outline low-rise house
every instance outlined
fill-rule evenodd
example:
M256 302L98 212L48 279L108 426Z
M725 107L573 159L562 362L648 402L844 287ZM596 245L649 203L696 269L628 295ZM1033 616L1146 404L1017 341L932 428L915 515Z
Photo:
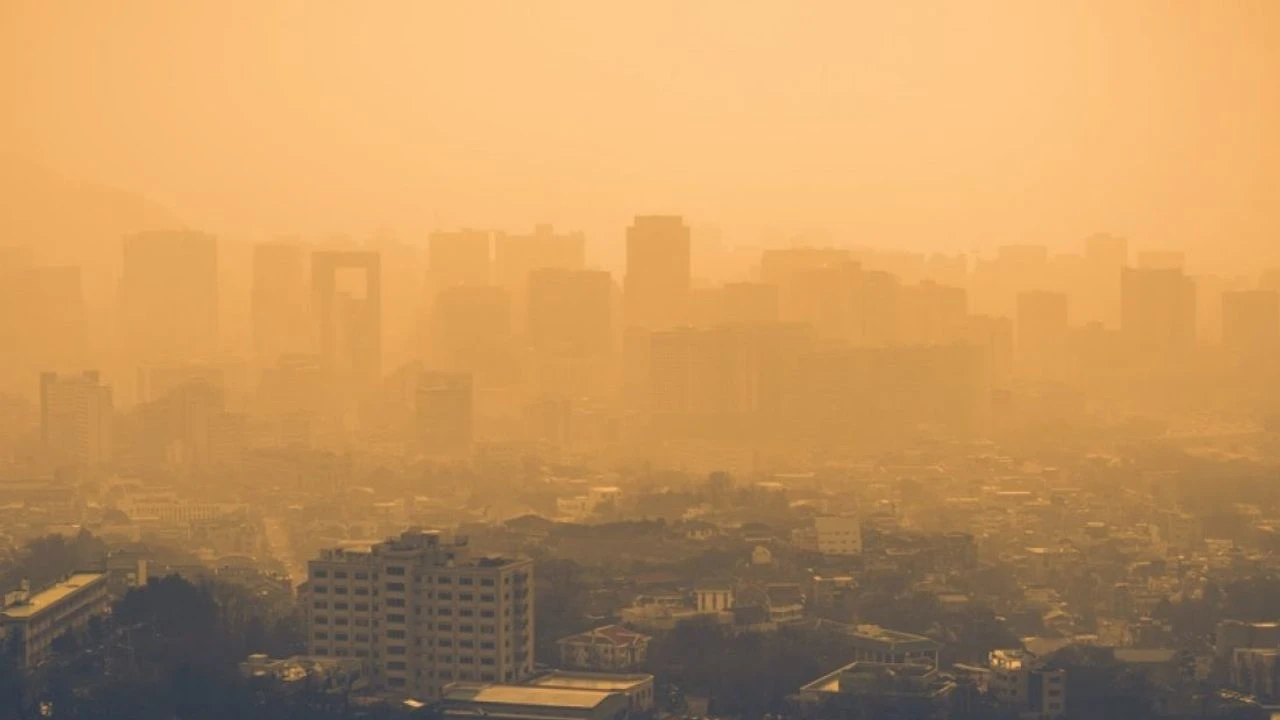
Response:
M620 625L608 625L557 640L562 666L568 668L602 671L623 671L636 668L646 660L650 636L630 630Z

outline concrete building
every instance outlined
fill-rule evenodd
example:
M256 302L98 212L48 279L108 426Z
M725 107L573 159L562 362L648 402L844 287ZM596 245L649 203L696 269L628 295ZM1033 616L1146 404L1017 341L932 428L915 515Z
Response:
M856 708L863 717L907 717L925 719L949 717L950 697L956 687L955 682L940 674L936 667L911 663L894 663L857 661L821 677L799 689L800 702L819 717L839 716Z
M459 372L428 371L420 373L415 393L415 406L419 437L422 449L429 455L464 456L470 453L473 438L474 416L474 401L472 377L469 373Z
M824 555L843 556L855 556L862 553L862 537L860 521L855 517L821 516L814 519L818 551Z
M882 663L901 664L901 663L924 664L936 667L938 660L939 643L926 637L888 629L875 625L859 625L850 629L848 635L854 646L854 660Z
M598 671L622 671L634 669L646 660L650 636L630 630L620 625L608 625L557 640L562 667Z
M1143 269L1125 268L1122 273L1121 298L1121 329L1131 358L1141 366L1161 367L1185 363L1196 346L1196 291L1194 283L1179 269Z
M492 720L622 720L629 714L629 700L623 693L602 690L464 682L456 682L446 686L441 695L437 710L443 718L488 718Z
M3 608L0 612L0 635L16 644L19 663L25 667L32 667L49 655L53 641L64 635L83 631L91 618L106 615L110 610L107 575L103 573L78 573L44 590L32 595L26 588L6 594Z
M44 445L60 459L85 464L96 464L107 460L111 454L111 428L113 416L112 387L101 384L97 371L88 371L79 376L61 376L56 373L42 373L41 378L41 432Z
M651 712L655 709L654 676L641 673L629 674L586 672L567 672L557 670L530 680L527 684L534 687L573 690L588 690L620 693L627 697L630 712L638 714Z
M377 252L357 251L318 251L313 253L311 262L313 315L317 326L318 348L322 366L333 382L353 388L358 396L370 390L381 377L382 353L382 288L381 257Z
M732 609L734 605L735 595L733 587L728 584L713 584L697 587L694 592L695 600L695 607L699 613L712 613L721 612Z
M1066 704L1066 670L1043 667L1030 653L1016 649L994 650L989 657L990 674L987 679L990 692L1002 707L1017 713L1022 720L1049 720L1064 716Z
M369 664L371 685L394 694L432 700L440 698L443 687L455 681L520 682L533 672L533 561L496 558L471 558L465 538L446 543L439 533L413 530L367 548L327 550L309 564L309 581L299 593L305 602L309 655L360 658Z
M654 330L668 329L682 324L687 312L691 283L691 238L689 228L679 216L637 216L627 232L627 248L625 286L625 319L627 325Z

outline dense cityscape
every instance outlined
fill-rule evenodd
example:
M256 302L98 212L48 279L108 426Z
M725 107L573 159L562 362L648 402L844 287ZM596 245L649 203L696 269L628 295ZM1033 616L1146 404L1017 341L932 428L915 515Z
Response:
M637 216L626 230L623 277L586 266L584 236L541 226L524 235L471 230L434 233L423 243L279 240L252 249L251 350L241 359L222 354L218 239L195 231L149 231L124 237L113 337L92 326L75 267L43 267L18 247L5 252L5 336L26 339L4 356L3 467L5 698L18 717L248 717L755 718L901 717L990 718L1263 716L1280 698L1280 516L1277 504L1280 271L1235 279L1193 273L1179 252L1131 250L1123 238L1097 234L1069 255L1026 244L976 258L797 243L763 250L747 275L714 284L694 279L692 258L699 234L678 216Z
M0 720L1280 720L1280 1L940 0L538 0L531 2L416 0L0 0Z

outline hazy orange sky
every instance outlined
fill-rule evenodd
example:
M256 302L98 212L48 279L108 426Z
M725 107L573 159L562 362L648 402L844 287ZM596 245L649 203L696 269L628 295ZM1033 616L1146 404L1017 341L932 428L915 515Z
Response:
M1126 234L1135 247L1181 247L1199 267L1280 261L1280 2L1213 0L754 2L744 0L459 2L310 2L295 0L73 2L6 0L0 4L0 149L16 150L67 174L144 193L199 226L216 232L365 233L384 225L408 234L457 225L521 228L541 219L586 230L610 260L631 213L682 212L696 224L721 225L731 239L758 242L760 228L829 228L844 242L967 250L1011 242L1043 242L1066 249L1096 229Z

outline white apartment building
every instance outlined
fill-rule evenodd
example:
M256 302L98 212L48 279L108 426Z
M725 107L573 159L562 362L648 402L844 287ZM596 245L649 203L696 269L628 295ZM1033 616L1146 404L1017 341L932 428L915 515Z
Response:
M106 615L111 611L107 575L102 573L78 573L35 594L31 594L26 587L7 594L0 612L0 637L8 638L17 643L18 660L25 667L34 666L49 655L53 641L62 635L83 631L92 617Z
M414 530L367 548L326 550L309 564L309 580L299 592L306 610L309 655L358 658L367 662L372 686L400 695L425 700L439 700L443 687L457 681L501 683L517 683L532 675L534 659L533 626L533 562L527 559L471 558L465 537L446 543L438 532Z

